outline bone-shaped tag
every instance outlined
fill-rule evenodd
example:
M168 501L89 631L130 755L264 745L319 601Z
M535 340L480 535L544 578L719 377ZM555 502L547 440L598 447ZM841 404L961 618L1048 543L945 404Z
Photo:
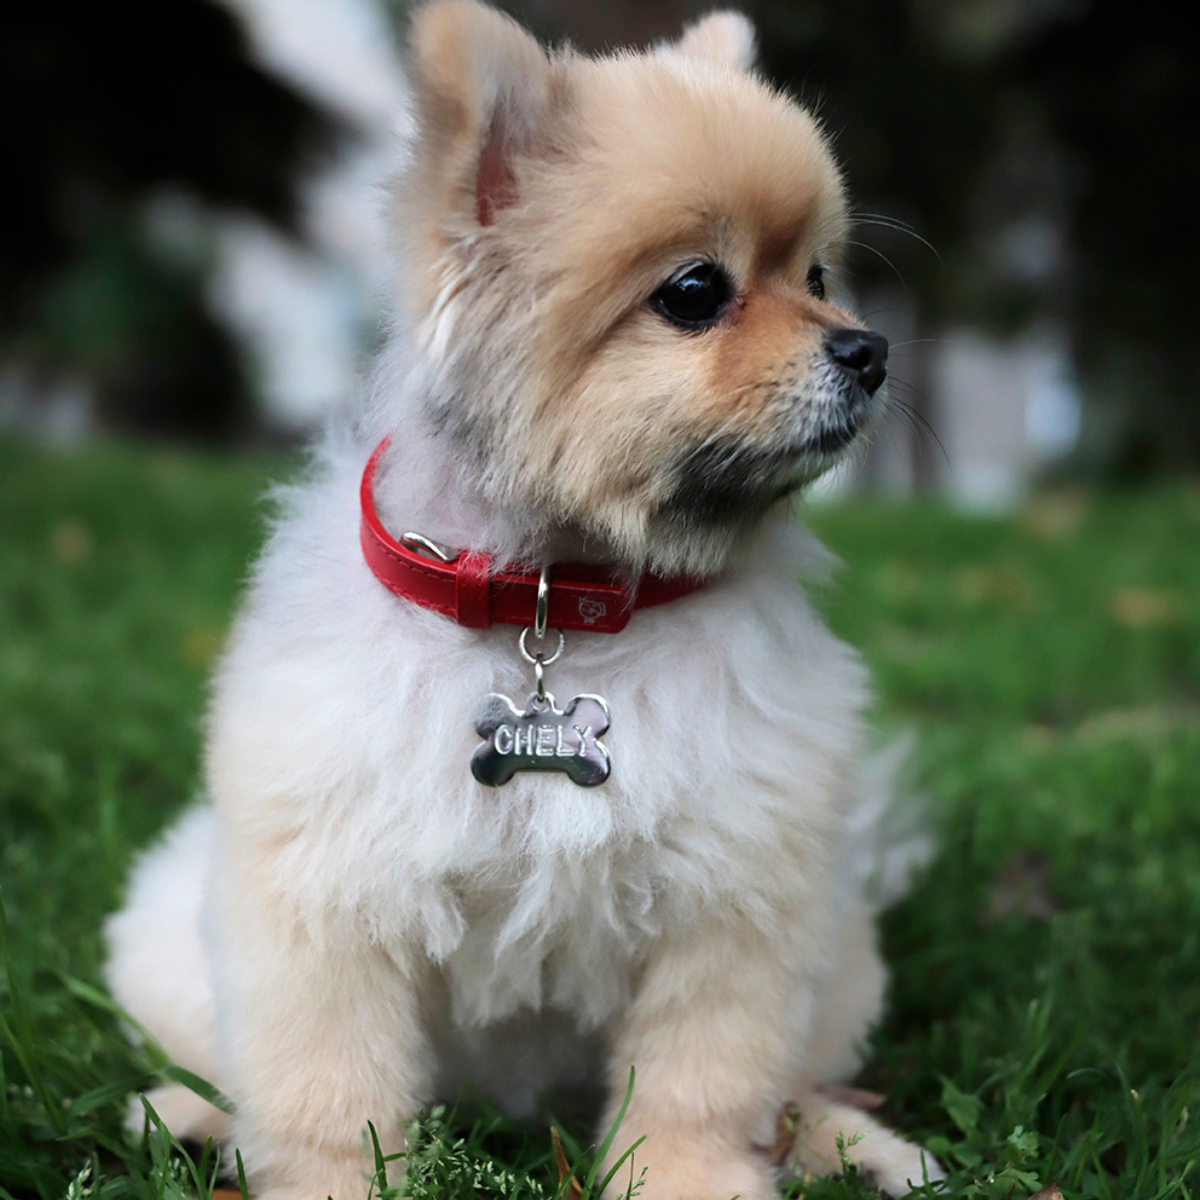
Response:
M546 693L544 702L532 693L523 712L519 711L508 697L493 692L482 699L474 716L474 729L486 742L476 747L471 759L471 771L478 781L489 786L503 786L518 770L562 771L578 786L590 787L603 783L610 774L610 760L606 747L598 740L610 726L609 707L601 697L587 694L574 697L563 711L556 707L553 695Z

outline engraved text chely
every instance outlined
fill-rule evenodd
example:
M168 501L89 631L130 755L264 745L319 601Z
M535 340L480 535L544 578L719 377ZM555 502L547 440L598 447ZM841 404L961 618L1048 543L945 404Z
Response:
M546 725L518 725L500 724L495 728L494 745L496 753L503 756L513 755L552 758L568 758L587 755L587 738L592 735L592 726L573 725L568 728L562 724Z

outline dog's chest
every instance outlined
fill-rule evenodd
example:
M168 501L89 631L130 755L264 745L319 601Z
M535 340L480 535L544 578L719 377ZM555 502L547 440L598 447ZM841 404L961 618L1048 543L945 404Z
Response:
M217 693L208 758L213 797L233 829L281 846L279 884L315 922L340 912L368 922L375 937L407 948L417 942L445 973L459 1019L488 1023L525 1007L556 1007L598 1024L619 1004L652 943L686 929L703 909L777 912L791 877L829 836L831 800L856 742L864 679L856 660L812 617L784 559L771 573L726 583L678 605L648 610L616 638L578 635L552 670L550 685L563 700L591 691L604 695L612 721L602 737L611 759L611 775L600 787L578 787L561 772L520 772L498 787L484 787L472 774L470 760L482 741L471 717L482 697L496 690L522 700L533 683L507 628L480 635L447 624L436 614L398 606L373 581L352 606L265 591L242 625ZM300 636L288 601L311 618Z
M456 1019L465 1023L489 1023L525 1009L553 1008L569 1012L585 1024L599 1024L626 998L632 973L646 944L660 933L664 917L660 896L665 882L663 865L649 846L630 848L604 847L584 857L550 856L515 862L483 885L477 885L462 894L463 937L444 964Z

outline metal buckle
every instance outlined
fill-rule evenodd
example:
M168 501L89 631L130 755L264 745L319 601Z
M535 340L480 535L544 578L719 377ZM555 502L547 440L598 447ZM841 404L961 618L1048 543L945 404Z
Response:
M462 554L462 550L452 550L441 544L417 532L407 531L402 534L400 540L411 548L425 551L444 563L448 564L456 562Z

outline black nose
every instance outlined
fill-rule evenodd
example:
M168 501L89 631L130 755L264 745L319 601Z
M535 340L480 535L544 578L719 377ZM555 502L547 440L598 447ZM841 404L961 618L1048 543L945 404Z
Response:
M870 331L846 328L829 331L824 340L826 349L835 362L856 377L857 381L868 395L874 394L886 378L886 364L888 352L888 342L883 336Z

